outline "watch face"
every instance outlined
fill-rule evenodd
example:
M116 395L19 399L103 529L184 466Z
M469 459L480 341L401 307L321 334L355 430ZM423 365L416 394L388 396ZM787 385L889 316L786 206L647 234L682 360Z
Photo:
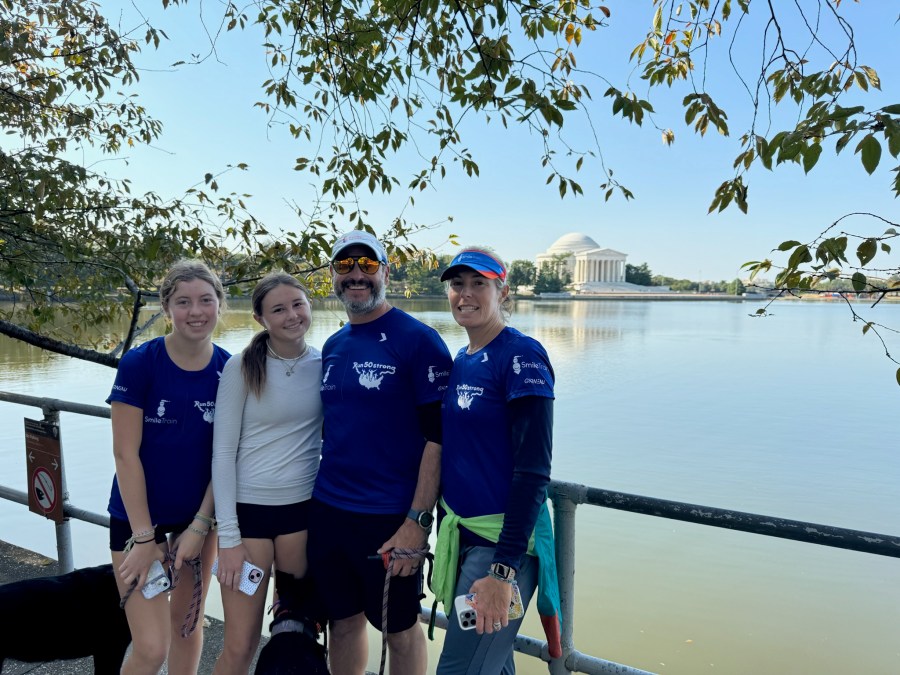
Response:
M504 564L498 563L493 563L491 566L491 572L497 576L501 578L506 579L514 578L514 573L513 569L509 566Z
M421 512L418 517L417 521L419 525L425 529L429 529L432 525L434 520L434 516L429 512Z

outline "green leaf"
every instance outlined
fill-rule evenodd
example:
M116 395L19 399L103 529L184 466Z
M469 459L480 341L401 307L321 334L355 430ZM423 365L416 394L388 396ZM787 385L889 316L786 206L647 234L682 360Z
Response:
M867 286L867 276L860 272L857 272L852 275L851 280L853 287L855 291L860 292L865 290Z
M864 169L871 175L875 170L879 164L882 150L880 144L873 134L869 134L859 143L856 149L856 153L861 153L861 159Z
M816 164L822 152L822 145L815 143L806 148L803 152L803 166L805 173L808 173Z
M788 265L791 268L795 268L804 263L812 261L812 257L807 246L803 245L796 248L789 260Z
M898 368L896 372L896 379L898 383L899 386L900 384L900 368Z
M794 248L800 245L800 241L789 240L781 243L777 249L778 250L783 252Z
M890 114L900 115L900 104L894 104L881 108L881 111Z
M875 256L877 252L877 240L869 238L862 242L857 249L857 256L860 261L861 266L867 265Z

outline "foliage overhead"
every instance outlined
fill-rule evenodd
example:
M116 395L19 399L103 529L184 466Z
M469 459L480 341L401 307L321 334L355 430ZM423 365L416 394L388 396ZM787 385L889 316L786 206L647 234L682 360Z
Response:
M586 0L481 0L477 1L350 0L320 3L292 0L260 0L244 8L228 3L222 23L227 31L255 24L263 29L270 76L262 85L265 97L257 104L274 119L283 119L305 148L294 168L316 176L324 199L357 201L357 191L424 190L455 165L470 176L478 176L477 156L464 142L465 119L479 115L489 122L525 125L538 140L539 160L562 196L584 194L585 188L576 177L586 159L599 161L604 177L599 185L587 186L591 194L634 196L606 165L594 124L603 113L641 126L647 119L660 130L664 144L674 144L680 120L665 120L654 110L654 98L680 90L683 124L701 136L711 129L737 140L732 170L711 196L710 213L733 206L748 211L751 170L795 163L808 173L816 166L826 146L839 155L849 147L870 175L888 158L894 165L890 191L900 195L900 103L868 108L858 102L882 84L875 68L858 60L855 34L840 0L801 0L791 3L765 3L748 0L644 0L650 25L630 55L637 77L618 84L611 73L590 72L578 60L579 51L602 30L619 30L614 7ZM407 177L392 173L389 160L411 148L420 157L420 168ZM574 114L588 120L589 133L566 136L566 121ZM801 277L814 283L818 270L804 268ZM598 82L604 88L601 99L590 89ZM736 85L748 96L729 96ZM185 0L163 0L163 4L185 4ZM737 111L721 103L727 96ZM743 126L735 135L733 119Z
M126 312L133 317L166 264L186 254L207 258L237 285L276 265L304 274L322 263L334 234L351 226L373 229L363 204L365 193L417 192L432 186L452 168L477 178L477 151L466 144L466 123L477 116L502 127L521 125L533 132L539 161L561 196L592 195L634 197L606 163L594 122L601 117L658 128L664 143L675 144L675 129L686 126L701 137L713 129L736 143L734 162L712 197L709 210L748 209L751 172L791 164L813 171L825 148L861 164L870 175L894 163L890 191L900 194L900 103L868 107L859 102L882 85L876 69L858 61L854 32L840 0L798 0L789 4L743 0L644 0L648 24L631 53L634 78L586 70L579 54L603 30L619 30L614 5L585 0L330 0L257 0L242 7L228 2L200 12L218 11L222 30L264 35L261 47L270 70L257 105L274 122L284 123L299 143L294 170L313 177L321 200L307 211L296 210L303 229L273 239L266 226L248 213L247 194L219 193L220 170L198 170L198 181L177 198L132 193L129 181L101 172L98 162L159 138L162 128L140 101L136 58L142 48L155 48L166 35L144 22L118 33L97 6L85 0L0 0L0 120L6 135L0 147L0 282L20 304L0 317L0 331L51 348L85 344L85 328ZM790 262L777 279L784 288L813 288L818 280L846 276L858 287L872 287L898 270L872 267L875 256L888 253L896 225L887 221L878 233L860 236L853 259L852 235L836 234L825 224L817 242L782 244ZM678 118L668 121L653 105L673 92L681 100ZM416 230L400 213L385 236L401 240ZM576 179L587 161L601 167L601 179L593 186ZM734 81L749 95L728 107L721 101ZM417 157L420 165L409 175L398 175L399 158ZM413 245L396 248L400 262L421 256ZM773 269L772 260L749 262L752 274ZM53 317L61 311L71 334L61 336ZM756 54L749 65L740 59L739 43ZM131 344L131 334L110 339L122 349ZM186 4L186 0L162 0L163 7Z
M138 312L173 259L201 256L233 283L254 279L275 265L299 273L311 272L329 250L337 226L324 220L312 223L301 233L272 241L264 225L247 212L246 194L217 194L219 177L210 172L181 196L170 200L154 193L133 194L129 180L111 177L96 167L134 144L151 144L163 131L134 93L140 76L134 60L143 45L155 47L165 35L145 23L127 34L117 32L94 3L65 0L1 1L0 6L0 123L5 133L0 150L0 287L11 304L0 307L0 332L43 348L113 366L140 331ZM131 318L127 335L98 335L91 329L124 315ZM400 220L394 234L405 234Z

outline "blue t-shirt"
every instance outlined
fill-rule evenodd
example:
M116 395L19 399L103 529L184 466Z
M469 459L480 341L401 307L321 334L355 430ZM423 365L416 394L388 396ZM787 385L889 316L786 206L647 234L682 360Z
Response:
M113 387L107 402L121 402L144 410L140 457L144 469L149 511L153 524L173 525L190 521L200 505L211 479L213 423L218 382L230 354L214 344L210 363L202 371L184 371L173 362L166 351L164 338L159 337L130 350L121 358ZM108 507L111 516L124 520L128 518L118 484L115 477Z
M451 366L450 353L437 332L399 309L393 308L376 320L361 324L348 323L328 339L322 349L322 382L320 391L324 412L324 430L322 458L312 497L338 508L359 513L405 513L410 507L418 480L418 473L426 440L420 427L417 407L442 400Z
M443 441L441 478L443 498L457 515L467 517L505 513L513 476L513 452L510 441L507 402L529 395L553 399L554 374L546 351L539 342L508 326L501 333L482 349L470 356L463 347L455 358L442 408Z

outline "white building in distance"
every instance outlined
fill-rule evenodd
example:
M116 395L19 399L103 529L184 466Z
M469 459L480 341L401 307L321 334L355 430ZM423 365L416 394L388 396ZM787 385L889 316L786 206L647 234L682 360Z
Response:
M608 248L602 248L589 236L579 233L570 233L561 237L545 252L536 256L536 265L539 270L546 266L555 266L561 263L566 267L559 272L567 272L572 282L572 287L576 292L587 293L599 291L608 291L614 285L625 285L625 279L627 254Z

